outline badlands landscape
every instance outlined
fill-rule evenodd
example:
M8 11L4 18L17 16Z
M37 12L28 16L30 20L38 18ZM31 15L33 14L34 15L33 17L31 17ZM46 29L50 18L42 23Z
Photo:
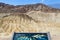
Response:
M39 3L35 4L23 5L19 5L15 6L3 3L0 3L0 40L12 40L13 34L15 32L49 32L51 37L51 40L60 40L60 9L53 8L48 6L44 4Z

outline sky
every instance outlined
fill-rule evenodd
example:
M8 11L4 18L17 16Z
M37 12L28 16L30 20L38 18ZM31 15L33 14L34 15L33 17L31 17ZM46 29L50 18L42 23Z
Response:
M0 2L7 3L5 4L17 5L21 5L30 4L41 3L49 5L48 4L60 3L60 0L0 0Z

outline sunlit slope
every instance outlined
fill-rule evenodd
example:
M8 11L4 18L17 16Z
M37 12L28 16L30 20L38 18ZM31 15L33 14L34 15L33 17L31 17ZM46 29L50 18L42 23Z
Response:
M37 32L38 28L37 30L38 27L36 22L35 24L35 20L34 20L30 17L29 16L24 14L19 14L21 15L14 15L4 16L1 20L0 25L1 23L0 28L2 28L4 32L5 33L10 34L16 32ZM1 31L0 33L2 33Z
M39 28L41 28L41 32L50 32L51 35L53 40L55 39L56 40L60 38L60 13L48 13L37 11L32 11L26 14L28 15L33 18L33 19L38 21Z
M29 12L25 14L14 14L5 16L0 19L0 36L7 36L11 35L15 32L50 32L51 36L53 40L56 38L60 38L59 35L60 37L60 20L59 22L60 18L60 15L59 17L60 13L46 13L38 11L34 12L36 11L31 11L33 12ZM4 35L1 33L6 33Z

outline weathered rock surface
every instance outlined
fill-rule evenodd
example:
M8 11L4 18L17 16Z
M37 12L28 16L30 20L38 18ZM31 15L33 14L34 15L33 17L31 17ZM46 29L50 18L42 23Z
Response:
M48 6L44 4L39 3L35 4L22 5L16 5L16 6L3 3L0 3L0 13L24 13L34 10L32 11L36 11L49 12L60 12L60 9L53 8Z
M0 13L1 11L0 16L0 40L12 40L12 36L14 32L50 32L52 40L60 40L60 10L58 9L51 8L46 6L47 5L39 4L28 5L14 6L10 6L7 4L2 3L2 5L0 2L0 11L1 9ZM10 9L9 10L9 8L10 8ZM7 12L7 10L8 10L8 11ZM23 14L22 15L22 13L23 13Z

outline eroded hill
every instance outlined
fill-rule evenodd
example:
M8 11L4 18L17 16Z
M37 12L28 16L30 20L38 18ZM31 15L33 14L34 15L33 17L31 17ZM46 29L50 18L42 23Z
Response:
M11 34L12 36L14 32L50 32L52 39L53 40L58 40L56 39L60 40L60 9L51 8L43 4L37 4L23 5L13 6L8 4L0 3L0 37L2 37L3 40L5 40L3 38L7 37L6 36L10 38L10 39L7 38L7 40L9 40L11 39Z
M0 25L1 23L0 28L4 29L3 30L2 32L0 29L0 33L6 33L8 35L13 35L10 33L19 32L37 32L38 31L37 27L38 29L38 26L36 22L34 21L36 20L34 20L30 17L29 16L24 14L19 14L21 15L14 15L4 16L1 20ZM1 36L1 35L0 34L0 36Z
M36 11L49 12L60 12L60 9L53 8L48 6L44 4L39 3L35 4L22 5L16 5L16 6L3 3L0 3L0 13L24 13L34 10L32 11Z

